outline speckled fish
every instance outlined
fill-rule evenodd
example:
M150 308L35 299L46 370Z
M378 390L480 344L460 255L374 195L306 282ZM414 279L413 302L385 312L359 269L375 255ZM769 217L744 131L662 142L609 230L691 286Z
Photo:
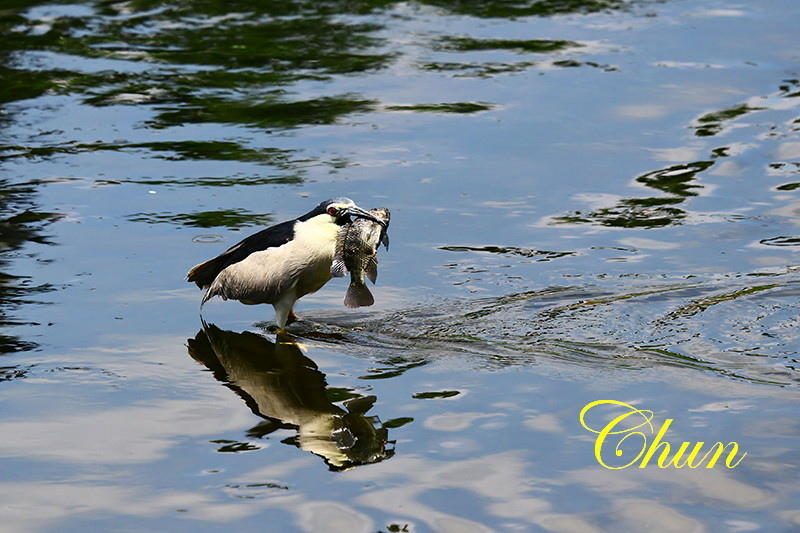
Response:
M344 299L344 305L349 308L354 308L373 305L374 299L365 282L365 277L374 284L377 278L377 249L382 242L388 251L389 240L387 232L390 219L390 211L385 208L377 208L369 211L371 215L385 223L385 228L375 221L365 218L357 218L353 222L342 227L338 233L334 258L331 268L331 275L335 277L343 277L350 271L351 281Z

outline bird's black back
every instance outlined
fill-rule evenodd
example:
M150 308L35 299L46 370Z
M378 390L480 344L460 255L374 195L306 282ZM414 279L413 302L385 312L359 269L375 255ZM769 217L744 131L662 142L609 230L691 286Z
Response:
M187 281L196 283L199 288L207 288L221 271L227 267L243 260L253 253L280 246L285 244L293 238L296 220L290 220L262 230L247 237L218 256L191 269L188 274Z

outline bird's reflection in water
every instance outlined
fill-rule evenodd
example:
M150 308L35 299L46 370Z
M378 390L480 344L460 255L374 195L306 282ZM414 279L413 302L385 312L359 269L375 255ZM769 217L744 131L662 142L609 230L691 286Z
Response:
M256 333L226 331L205 322L195 338L188 340L189 353L193 358L213 371L215 377L240 395L253 412L267 420L249 431L248 435L260 438L278 429L285 428L296 428L297 436L283 440L322 457L332 470L345 470L356 466L378 462L395 454L386 428L381 426L378 417L366 414L377 399L373 396L358 397L344 402L345 409L336 405L327 397L325 375L319 371L315 363L303 354L299 346L289 338L279 334L275 343Z

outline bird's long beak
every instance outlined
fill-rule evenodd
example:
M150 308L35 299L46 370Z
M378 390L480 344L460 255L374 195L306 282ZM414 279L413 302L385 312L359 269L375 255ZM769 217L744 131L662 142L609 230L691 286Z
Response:
M365 218L373 221L379 224L384 227L387 227L386 223L369 212L357 206L353 206L345 209L345 214L350 216L355 217Z

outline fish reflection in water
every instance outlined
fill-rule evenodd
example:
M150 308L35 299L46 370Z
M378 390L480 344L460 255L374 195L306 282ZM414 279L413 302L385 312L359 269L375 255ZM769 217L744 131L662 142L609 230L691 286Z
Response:
M276 344L256 333L227 331L206 323L194 338L187 341L190 356L214 372L215 377L239 394L255 414L268 420L250 431L260 437L279 429L293 428L297 430L297 436L284 441L322 457L332 470L340 471L364 464L376 463L394 455L393 441L388 441L388 430L382 426L377 416L366 414L377 399L373 396L365 396L343 402L346 410L334 404L327 398L325 376L289 337L278 335Z

